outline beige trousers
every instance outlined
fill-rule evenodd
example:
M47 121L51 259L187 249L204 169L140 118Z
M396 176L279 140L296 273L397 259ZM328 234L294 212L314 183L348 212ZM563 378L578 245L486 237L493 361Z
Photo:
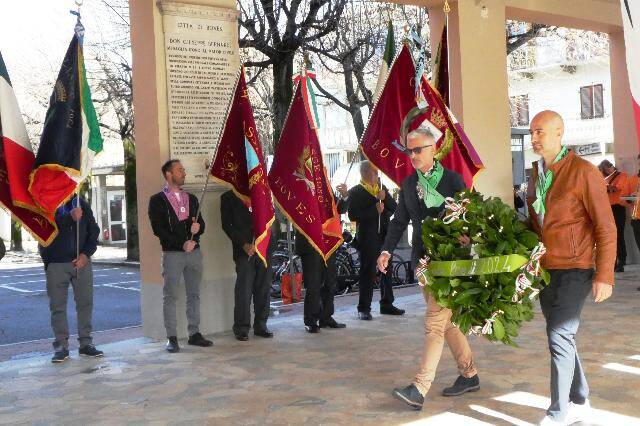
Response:
M465 335L451 322L452 310L439 306L430 293L424 292L427 308L425 315L425 341L419 371L416 376L413 383L423 396L428 392L434 379L438 364L441 357L444 343L446 341L456 361L460 375L468 378L477 374L471 350Z

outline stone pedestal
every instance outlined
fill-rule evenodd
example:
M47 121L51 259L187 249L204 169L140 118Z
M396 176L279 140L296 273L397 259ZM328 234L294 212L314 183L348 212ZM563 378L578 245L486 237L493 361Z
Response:
M144 335L153 338L165 338L162 307L161 247L150 227L147 210L149 197L162 189L164 182L160 169L162 164L173 155L182 160L186 167L188 176L186 190L200 196L205 171L205 160L212 155L217 136L215 132L220 122L204 122L196 116L209 116L208 120L222 119L225 114L218 111L225 109L231 94L217 94L209 105L203 104L210 89L206 81L199 82L196 88L187 87L202 76L198 67L212 66L221 70L203 69L203 71L227 73L229 67L203 63L203 55L211 54L201 49L233 49L234 67L239 65L237 45L237 30L235 22L236 4L234 0L193 0L189 2L158 2L137 0L130 3L136 136L137 174L142 298L141 302ZM204 263L204 272L201 287L201 332L205 334L229 330L233 320L233 294L235 275L230 242L220 227L220 194L226 189L210 184L203 202L202 213L207 227L201 241ZM179 337L186 337L185 293L181 289L177 305ZM182 83L171 72L176 65L188 74ZM167 36L167 13L172 14L171 34ZM215 14L219 17L227 14L227 22L215 22ZM221 74L216 83L230 76ZM166 45L176 46L173 54ZM175 51L182 55L176 62ZM195 30L204 30L200 36ZM204 134L213 128L209 135Z

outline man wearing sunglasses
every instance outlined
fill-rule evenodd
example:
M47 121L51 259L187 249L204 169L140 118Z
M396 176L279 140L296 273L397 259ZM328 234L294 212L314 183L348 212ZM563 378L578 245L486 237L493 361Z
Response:
M412 265L415 269L424 252L420 229L422 221L428 217L438 217L444 211L444 200L465 189L464 181L458 173L444 168L434 157L436 150L436 139L429 128L421 126L407 135L406 151L416 172L407 177L402 183L397 209L391 222L377 262L379 270L385 273L391 256L390 252L394 250L410 221L413 225L412 246ZM432 295L425 293L427 308L425 315L425 324L426 336L419 370L412 384L404 388L394 389L393 396L418 410L422 408L424 397L430 388L441 356L445 339L449 346L457 363L460 375L452 386L443 390L443 396L454 396L479 389L480 385L471 350L465 335L450 320L452 314L451 310L438 305ZM461 244L469 244L469 237L465 236L460 239Z

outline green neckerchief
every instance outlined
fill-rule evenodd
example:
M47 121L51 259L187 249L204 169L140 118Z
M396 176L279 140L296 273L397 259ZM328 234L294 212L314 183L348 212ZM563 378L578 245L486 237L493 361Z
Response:
M538 172L538 176L535 188L536 192L536 199L533 205L534 211L539 215L544 215L546 211L546 196L552 184L553 178L553 174L549 165L545 174ZM568 151L565 145L556 157L552 164L557 163L567 155Z
M436 189L443 176L444 169L438 161L435 161L431 170L424 174L418 170L416 170L420 184L424 190L424 194L423 198L427 208L438 207L444 203L445 199Z

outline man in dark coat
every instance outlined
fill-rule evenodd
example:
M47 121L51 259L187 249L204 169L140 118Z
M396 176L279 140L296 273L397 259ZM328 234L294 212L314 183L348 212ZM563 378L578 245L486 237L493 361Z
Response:
M320 255L301 232L297 232L295 239L295 252L300 256L302 264L304 285L306 290L304 302L304 319L305 329L310 333L318 333L321 328L331 328L336 329L345 328L346 324L337 322L333 317L334 311L334 299L336 284L336 270L335 253L327 260L326 264ZM346 213L349 201L346 185L340 183L337 188L339 195L337 206L338 214Z
M44 264L47 291L51 314L51 323L55 338L53 344L54 350L53 363L60 363L69 358L68 342L69 334L67 318L68 283L72 285L76 307L79 346L79 354L83 356L96 357L103 356L103 352L95 348L92 342L93 278L91 256L96 252L99 228L94 218L90 205L85 201L75 196L56 211L55 218L59 233L48 247L39 246L39 251Z
M360 165L361 182L349 190L349 206L348 211L350 220L357 223L355 244L360 253L359 292L358 315L361 320L371 320L372 316L370 312L373 293L374 280L376 275L376 261L385 238L390 219L393 215L397 206L395 200L390 195L385 187L380 186L377 169L368 161L362 161ZM404 310L398 308L393 305L394 299L391 276L392 272L381 274L380 281L380 314L399 315L404 314Z
M254 335L266 338L272 338L273 334L267 327L270 305L270 293L272 278L270 267L270 257L273 251L275 238L271 238L267 256L267 267L256 253L252 213L245 204L231 189L221 195L221 222L223 230L232 242L233 250L233 258L236 265L236 272L234 318L233 332L239 341L248 341L248 332L251 327L251 314L250 309L252 297L254 305Z

